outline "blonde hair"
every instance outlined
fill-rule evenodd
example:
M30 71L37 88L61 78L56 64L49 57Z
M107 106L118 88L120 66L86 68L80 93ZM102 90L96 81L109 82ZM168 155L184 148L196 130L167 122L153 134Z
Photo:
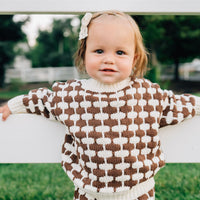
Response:
M123 17L128 20L131 25L133 29L135 42L135 49L136 61L135 66L133 70L133 76L135 76L142 77L146 71L147 69L147 64L148 60L147 55L148 54L145 48L143 43L143 39L138 26L134 19L132 19L129 15L119 11L102 11L104 12L100 12L94 13L92 17L88 26L88 30L89 28L89 26L93 20L101 16L106 15L120 16ZM78 49L75 55L75 65L78 67L79 71L85 71L85 68L84 63L86 47L87 37L79 41L78 48Z

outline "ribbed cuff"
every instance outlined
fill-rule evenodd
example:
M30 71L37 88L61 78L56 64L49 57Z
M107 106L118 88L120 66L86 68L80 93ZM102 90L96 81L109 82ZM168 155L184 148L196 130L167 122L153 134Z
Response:
M200 97L195 97L195 107L196 115L200 115Z
M24 105L23 104L23 99L24 95L19 95L21 96L17 96L13 98L8 101L8 106L10 110L13 114L18 113L26 113L26 109Z

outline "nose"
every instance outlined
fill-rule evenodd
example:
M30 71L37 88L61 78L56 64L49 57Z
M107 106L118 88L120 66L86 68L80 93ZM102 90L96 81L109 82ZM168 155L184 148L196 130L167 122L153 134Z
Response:
M105 63L103 64L114 64L115 62L114 55L110 53L106 53L108 54L105 54L103 62Z

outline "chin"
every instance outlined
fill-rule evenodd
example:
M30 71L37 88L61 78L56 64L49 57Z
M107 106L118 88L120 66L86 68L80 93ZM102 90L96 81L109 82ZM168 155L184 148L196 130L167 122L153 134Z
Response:
M102 83L109 85L111 85L117 83L119 81L102 81Z

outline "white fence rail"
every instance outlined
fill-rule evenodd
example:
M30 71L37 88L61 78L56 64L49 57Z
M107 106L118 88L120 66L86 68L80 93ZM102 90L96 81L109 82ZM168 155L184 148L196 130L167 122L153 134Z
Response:
M64 140L65 132L65 126L55 121L51 121L43 117L35 115L27 114L19 114L17 115L13 115L8 118L6 122L2 122L0 119L0 163L56 163L61 161L61 145ZM161 140L161 144L164 151L166 155L166 161L172 163L196 162L200 162L200 147L199 143L200 139L200 132L198 127L200 118L199 116L192 119L187 120L178 125L170 126L160 129L159 134Z
M79 74L76 68L74 67L46 67L44 68L26 68L21 70L17 69L8 69L6 72L6 79L5 81L6 83L10 83L12 79L19 79L23 82L47 82L51 83L55 81L62 80L68 80L74 78L79 78Z
M57 1L51 0L46 0L42 1L38 0L5 0L1 0L0 13L43 13L55 13L59 14L64 13L64 14L68 13L69 14L82 13L94 11L105 10L119 10L130 13L141 14L200 14L200 4L199 0L122 0L124 1L116 0L84 0L85 1L77 0L61 0Z

